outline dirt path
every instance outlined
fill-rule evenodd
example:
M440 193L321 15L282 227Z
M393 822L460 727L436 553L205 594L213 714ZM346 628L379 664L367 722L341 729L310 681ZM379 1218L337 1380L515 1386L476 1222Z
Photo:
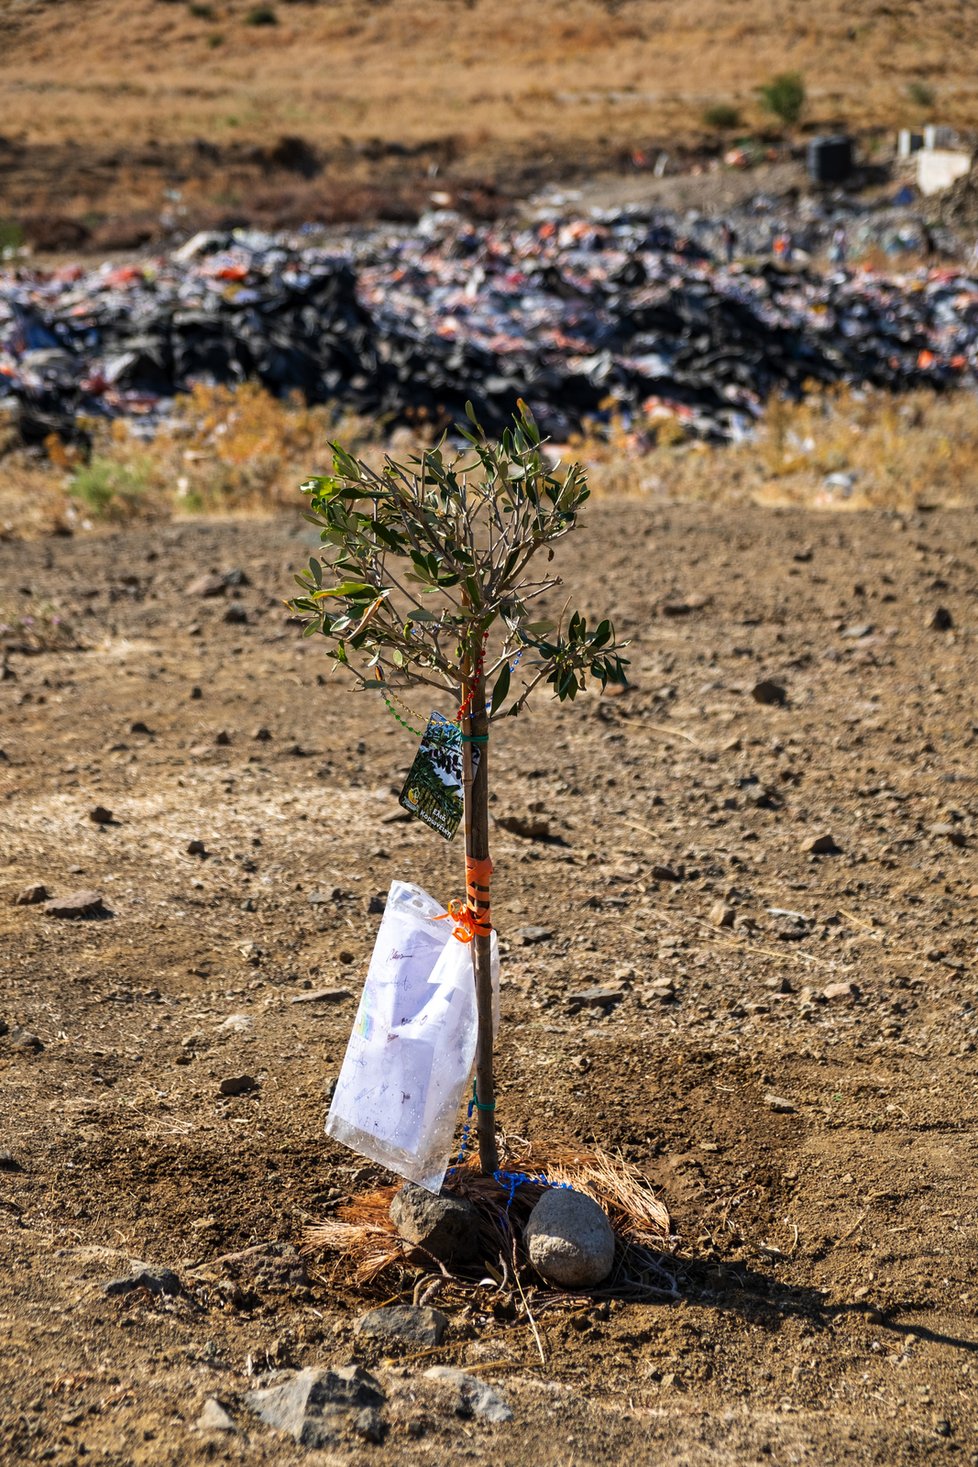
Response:
M287 521L141 528L98 538L0 545L0 603L14 649L58 614L45 636L75 640L85 650L9 654L0 749L0 1063L4 1124L0 1142L0 1457L58 1463L296 1462L307 1453L253 1423L240 1398L269 1367L366 1361L391 1394L386 1444L341 1448L327 1460L726 1464L976 1462L976 1037L974 962L978 783L974 697L978 516L962 512L913 519L599 504L563 560L587 610L613 610L633 641L633 691L504 725L492 747L498 814L543 814L556 840L530 841L495 830L495 916L505 948L501 1120L513 1134L618 1147L656 1182L673 1215L682 1303L543 1317L545 1367L524 1324L473 1314L453 1318L447 1345L425 1358L384 1366L352 1334L364 1302L321 1259L302 1264L294 1252L304 1226L376 1173L321 1135L329 1084L339 1067L377 920L366 906L395 877L420 880L442 899L458 894L458 851L398 816L393 794L413 753L408 736L341 685L319 686L330 663L283 620L290 568L308 552L304 531ZM475 1365L509 1397L516 1419L496 1428L432 1406L419 1375L431 1363ZM95 887L112 916L71 923L12 900L34 881L56 894ZM135 1259L176 1270L186 1289L176 1297L103 1292ZM251 583L209 600L184 594L193 576L239 567ZM228 1405L237 1433L204 1432L193 1424L211 1394ZM750 692L764 678L786 689L785 706L759 704ZM222 1099L219 1082L248 1073L255 1092ZM596 986L621 995L578 1008L567 995ZM320 987L350 990L335 1003L293 1001ZM523 946L522 927L550 927L551 940ZM814 856L805 847L829 833L839 852ZM717 902L734 909L734 927L716 926ZM99 803L115 817L101 828L88 815ZM931 629L938 606L954 625Z

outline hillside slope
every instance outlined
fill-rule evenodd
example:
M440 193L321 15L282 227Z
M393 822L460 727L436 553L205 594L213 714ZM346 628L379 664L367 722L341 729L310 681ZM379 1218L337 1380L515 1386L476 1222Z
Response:
M890 127L931 117L968 125L978 120L978 79L971 61L978 43L978 8L964 0L819 0L753 0L597 0L318 0L213 0L213 4L166 0L0 0L1 217L50 200L57 182L63 210L80 219L139 205L158 209L164 188L198 191L217 207L234 209L250 186L249 165L299 176L323 166L331 186L396 188L441 174L492 180L543 177L616 163L649 145L704 140L703 109L719 101L739 109L745 127L761 123L754 88L781 68L802 71L809 89L808 126ZM294 147L275 162L266 156L280 137L299 138L316 150L315 162ZM909 98L923 86L936 94L933 110Z

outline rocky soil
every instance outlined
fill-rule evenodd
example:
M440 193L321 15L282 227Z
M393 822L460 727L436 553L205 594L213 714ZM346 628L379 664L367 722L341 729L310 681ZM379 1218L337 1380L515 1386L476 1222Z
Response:
M291 571L313 548L301 520L192 523L0 546L4 646L0 746L0 1326L0 1455L14 1462L142 1464L447 1461L724 1464L976 1462L976 935L978 775L974 697L978 514L891 517L597 502L561 560L585 610L611 611L633 641L633 689L499 726L492 748L496 922L504 949L500 1121L512 1136L617 1149L644 1169L672 1213L677 1304L581 1306L540 1314L543 1365L526 1322L486 1307L450 1308L441 1344L422 1346L355 1329L359 1315L392 1299L356 1291L329 1257L299 1257L303 1229L382 1174L325 1139L322 1126L378 920L375 899L394 877L420 881L443 900L461 894L460 850L401 818L395 796L414 747L395 722L332 676L322 650L285 621Z

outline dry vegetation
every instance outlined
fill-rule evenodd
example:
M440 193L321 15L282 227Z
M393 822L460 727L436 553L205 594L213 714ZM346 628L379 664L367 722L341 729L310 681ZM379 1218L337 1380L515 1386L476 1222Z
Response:
M976 503L978 492L978 419L971 391L938 396L923 390L894 397L871 389L841 388L813 393L800 403L772 399L756 439L721 449L682 439L671 420L641 432L615 425L604 439L586 438L573 448L590 463L592 485L597 492L651 495L673 501L703 500L719 503L741 500L770 505L794 504L814 508L878 508L908 510L924 505L959 507Z
M969 126L978 114L978 84L971 61L978 39L978 10L947 0L886 6L875 0L760 0L749 8L736 0L571 0L558 7L545 0L437 0L337 0L333 3L157 0L67 0L15 4L0 4L0 95L3 101L5 207L16 214L54 208L111 244L120 216L167 207L166 190L181 192L185 205L290 216L315 206L330 219L387 207L414 207L435 186L494 181L517 187L562 174L615 166L652 141L699 144L717 135L704 116L733 108L745 129L763 124L755 89L783 67L802 72L809 94L805 126L891 127L930 116ZM276 140L301 139L314 156L286 148L276 159Z
M629 426L614 417L609 427L594 425L563 448L587 464L594 493L678 502L792 504L814 508L911 510L924 504L959 508L978 504L978 416L970 390L939 397L924 390L899 396L846 388L814 393L802 403L773 400L755 440L720 448L687 439L672 419ZM201 387L178 403L174 421L149 444L133 435L125 422L97 429L89 461L53 440L45 461L11 448L0 461L0 536L76 529L89 524L210 514L254 514L297 504L297 483L322 464L327 441L339 440L351 451L378 462L386 449L403 460L431 437L422 431L385 433L384 425L334 407L308 407L297 398L280 403L255 383L234 389Z

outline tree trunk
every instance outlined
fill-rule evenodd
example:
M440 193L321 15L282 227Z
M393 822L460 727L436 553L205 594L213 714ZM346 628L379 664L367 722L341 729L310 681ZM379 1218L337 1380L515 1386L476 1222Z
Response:
M499 1167L496 1139L495 1092L493 1061L493 1004L491 970L491 937L475 935L471 944L478 1016L478 1031L476 1057L477 1128L481 1172L491 1176ZM489 856L488 770L488 743L480 744L478 769L473 777L473 744L467 740L463 745L464 813L466 858L485 859ZM489 724L486 712L485 680L480 667L474 686L469 715L462 720L462 732L480 737L487 734Z

